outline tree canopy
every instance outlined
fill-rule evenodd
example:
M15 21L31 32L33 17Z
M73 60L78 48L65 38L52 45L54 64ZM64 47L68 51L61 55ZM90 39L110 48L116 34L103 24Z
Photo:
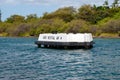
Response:
M71 32L75 33L82 32L80 33L89 32L93 33L94 36L99 36L104 33L117 34L120 36L120 13L119 0L114 0L114 2L110 5L108 1L109 0L105 0L105 1L102 6L90 5L89 4L81 6L82 7L77 8L71 7L73 6L60 8L59 9L55 11L50 13L46 12L44 13L42 17L39 17L35 14L30 14L26 16L17 15L17 14L12 15L5 20L4 22L0 22L0 36L37 36L41 33L50 33L54 31L61 32L71 33Z

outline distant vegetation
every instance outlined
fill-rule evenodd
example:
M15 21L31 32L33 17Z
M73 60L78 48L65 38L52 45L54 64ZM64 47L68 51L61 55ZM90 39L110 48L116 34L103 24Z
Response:
M59 33L64 33L62 32L71 33L79 33L77 32L84 33L91 33L95 36L106 37L120 37L120 13L119 0L113 0L115 1L111 4L106 0L103 4L102 6L98 6L94 5L93 6L89 5L84 5L77 9L73 7L70 6L70 7L59 8L59 9L53 12L49 13L45 12L42 17L37 17L37 15L35 14L31 14L25 17L20 15L12 15L3 22L0 22L0 36L22 36L20 37L27 36L37 36L41 33L50 33L54 31L56 31ZM110 5L112 6L109 6Z

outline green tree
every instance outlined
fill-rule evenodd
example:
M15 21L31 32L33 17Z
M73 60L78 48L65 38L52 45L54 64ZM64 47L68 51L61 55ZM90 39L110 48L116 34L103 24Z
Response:
M62 19L66 22L69 22L74 19L76 11L75 8L71 7L63 7L65 8L61 8L52 13L48 14L49 13L44 13L43 19L47 19L58 18Z
M119 0L114 0L114 3L113 1L112 6L113 8L118 7L119 3Z
M88 21L92 23L96 23L97 21L97 16L96 18L97 14L97 13L95 9L90 5L85 5L81 6L78 10L78 19L82 19ZM94 5L94 7L95 7L95 6Z
M14 15L10 16L9 18L7 18L6 22L11 23L18 22L16 23L20 22L24 22L25 21L25 17L20 15Z
M105 0L105 1L103 5L104 7L108 7L109 5L108 0Z
M68 26L65 31L68 33L75 33L84 32L88 32L88 23L86 21L82 20L78 19L80 20L74 20L68 23Z
M27 15L26 21L28 22L36 20L38 18L36 14L29 14L31 15Z
M12 33L13 36L25 36L25 32L26 34L29 30L30 29L28 24L23 23L23 24L18 25L14 30Z
M102 29L103 32L108 33L118 33L120 30L120 19L116 20L111 20L104 25Z

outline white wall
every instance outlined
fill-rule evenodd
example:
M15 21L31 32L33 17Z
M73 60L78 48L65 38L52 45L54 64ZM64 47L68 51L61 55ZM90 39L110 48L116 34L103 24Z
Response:
M45 41L58 42L91 42L93 40L92 35L91 33L82 33L84 34L80 33L75 34L71 33L67 34L66 33L62 33L54 34L49 33L47 34L40 34L38 40L39 41Z

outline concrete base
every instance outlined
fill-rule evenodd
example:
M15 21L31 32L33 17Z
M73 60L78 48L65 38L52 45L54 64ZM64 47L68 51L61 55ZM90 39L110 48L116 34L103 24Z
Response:
M81 49L79 48L89 49L93 47L94 42L80 42L82 43L78 42L54 42L40 41L35 41L35 45L36 44L39 46L37 47L50 48L64 49Z

